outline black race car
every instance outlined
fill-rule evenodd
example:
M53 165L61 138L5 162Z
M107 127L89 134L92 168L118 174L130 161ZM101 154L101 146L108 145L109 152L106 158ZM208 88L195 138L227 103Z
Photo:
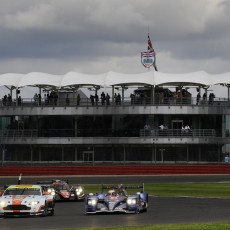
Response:
M47 185L51 191L50 191L53 196L55 201L84 201L85 196L84 189L81 185L77 185L75 186L69 185L68 180L64 181L65 180L53 180L49 181L38 181L37 184L42 184L43 186Z

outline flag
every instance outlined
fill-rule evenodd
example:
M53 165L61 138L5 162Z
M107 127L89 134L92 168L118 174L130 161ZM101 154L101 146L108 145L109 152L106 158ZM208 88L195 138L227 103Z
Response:
M154 52L154 51L151 40L149 36L149 33L148 35L148 51L150 52Z
M155 71L158 71L156 64L156 55L154 49L152 45L151 39L150 38L148 33L148 52L153 52L154 56L154 61L153 65L155 69Z

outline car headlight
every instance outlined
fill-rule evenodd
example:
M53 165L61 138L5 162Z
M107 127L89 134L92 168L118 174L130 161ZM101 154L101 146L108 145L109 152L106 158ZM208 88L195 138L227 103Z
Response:
M6 203L5 201L0 201L0 207L4 207Z
M48 188L47 191L49 193L53 196L55 195L55 190L52 188Z
M89 199L87 203L89 204L87 205L95 206L97 204L97 200L93 199Z
M47 191L53 196L55 195L55 190L53 188L49 188Z
M83 188L81 187L77 188L76 187L76 191L77 195L81 195L79 194L83 193Z
M76 191L82 193L83 191L82 187L78 187L80 188L76 188Z
M39 201L31 201L31 206L33 206L39 204Z
M127 199L127 204L130 205L135 205L136 203L136 199L130 198Z

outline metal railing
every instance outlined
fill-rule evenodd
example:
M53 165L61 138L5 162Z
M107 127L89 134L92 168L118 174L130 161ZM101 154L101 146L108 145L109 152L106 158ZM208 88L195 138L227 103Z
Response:
M32 130L30 129L26 130L28 129L24 129L20 130L1 130L0 133L0 138L10 138L27 137L37 137L38 135L38 130L32 129Z
M50 100L43 98L37 102L32 98L24 98L19 101L13 100L9 102L0 100L0 107L10 107L15 106L22 107L80 107L86 107L95 106L99 107L114 106L152 106L150 105L159 106L179 106L184 105L207 106L230 106L230 102L228 98L216 98L212 101L206 100L200 100L198 103L196 97L184 98L180 98L164 97L163 99L155 98L154 97L154 101L149 98L144 99L136 98L131 100L129 97L125 97L122 101L115 101L111 97L109 101L102 102L99 98L99 101L93 101L89 98L82 98L79 103L76 98L69 98L67 102L66 99L62 98Z
M0 130L0 138L15 138L28 137L32 138L45 137L159 137L157 138L164 137L217 137L215 129L194 129L186 131L182 131L181 129L171 129L163 130L155 129L147 130L143 129L123 130L118 131L109 129L106 130L102 129L93 129L89 130L85 129L84 130L80 129L75 132L72 130L49 129L45 130L27 129L21 130Z
M164 129L166 130L153 129L149 130L141 129L140 132L140 136L143 137L182 137L215 137L216 135L216 131L213 129L194 129L190 130L172 129Z

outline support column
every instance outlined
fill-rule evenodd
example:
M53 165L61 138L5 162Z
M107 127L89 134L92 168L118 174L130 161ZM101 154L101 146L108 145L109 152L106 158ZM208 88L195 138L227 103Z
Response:
M61 148L61 152L62 150L61 155L61 160L63 163L64 159L64 149L62 145Z
M74 117L74 137L77 137L78 126L77 125L77 117Z
M116 104L114 102L114 86L112 86L112 105Z
M124 90L125 86L122 86L122 105L124 105Z
M33 149L31 145L30 144L31 156L31 160L30 158L31 162L31 166L32 165L33 159Z
M155 103L155 86L152 86L151 89L151 104L154 105Z
M187 151L187 158L186 156L187 159L187 163L189 160L189 151L188 144L186 145Z
M123 151L124 155L124 163L123 161L124 165L126 161L126 151L125 146L123 146L124 150L123 148L124 152Z
M230 85L227 85L228 91L228 102L230 99Z
M41 161L41 147L39 147L39 161Z
M74 161L77 161L78 159L78 150L76 145L74 148L75 152Z

